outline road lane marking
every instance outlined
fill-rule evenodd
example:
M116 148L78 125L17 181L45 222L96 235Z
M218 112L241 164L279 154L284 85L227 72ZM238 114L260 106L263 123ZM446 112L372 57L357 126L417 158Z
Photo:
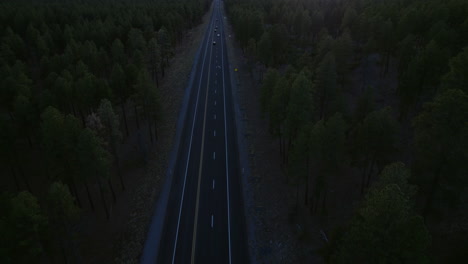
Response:
M217 153L213 152L213 160L217 159L216 158L216 154Z
M223 90L224 110L224 125L225 131L224 129L225 135L225 151L226 173L226 177L227 201L228 231L229 253L229 264L231 264L232 260L231 259L231 249L230 218L230 211L229 178L229 172L228 155L227 136L226 113L225 84L224 69L222 69ZM221 39L221 43L222 65L224 65L224 53L223 40L225 43L223 36Z
M214 114L214 118L216 121L216 114Z
M198 217L199 205L200 195L201 177L203 161L204 144L205 138L206 121L208 101L208 90L210 81L211 65L213 46L214 45L210 45L210 55L208 69L208 74L206 90L205 107L203 121L203 128L202 135L201 150L199 167L198 178L197 194L196 199L196 205L195 209L194 224L192 240L191 263L194 264L195 262L195 253L196 245L197 231Z
M213 219L214 217L212 213L211 218L211 228L213 228Z
M214 104L216 107L217 102L215 99Z
M216 131L215 129L213 135L214 133L214 138L216 135Z
M215 88L215 93L216 95L217 91Z
M184 179L182 195L182 198L179 207L179 211L178 220L175 239L174 244L172 260L172 264L174 264L175 261L176 251L178 241L178 237L180 222L182 207L184 199L185 194L185 190L187 175L190 158L191 146L192 148L193 133L195 125L196 115L198 111L198 105L201 85L202 81L203 71L205 64L208 46L212 46L213 45L209 45L210 41L210 36L212 33L212 29L214 22L213 23L213 18L212 16L212 21L210 25L210 27L205 46L205 50L203 60L202 62L201 75L199 82L199 88L197 92L197 99L193 118L191 134L189 146L188 155L185 172Z
M215 185L215 180L213 178L212 184L212 188L214 191Z

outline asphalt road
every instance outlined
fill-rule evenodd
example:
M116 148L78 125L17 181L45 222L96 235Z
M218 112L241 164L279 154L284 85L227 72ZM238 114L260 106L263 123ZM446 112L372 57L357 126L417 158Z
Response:
M207 30L204 37L199 58L196 62L196 73L187 109L187 115L180 141L180 150L176 161L172 185L170 192L157 263L248 263L248 258L240 174L238 148L236 140L236 127L232 99L230 73L224 28L225 19L221 0L216 0Z

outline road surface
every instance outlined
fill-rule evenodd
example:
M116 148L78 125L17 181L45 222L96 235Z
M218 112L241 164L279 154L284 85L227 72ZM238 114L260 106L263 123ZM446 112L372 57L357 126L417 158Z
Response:
M187 115L180 141L180 150L175 165L172 186L169 194L168 205L156 263L248 263L243 203L241 193L241 184L236 137L236 132L231 89L230 70L227 55L226 37L224 29L225 19L221 0L216 0L202 44L199 58L195 68L196 73L187 109Z

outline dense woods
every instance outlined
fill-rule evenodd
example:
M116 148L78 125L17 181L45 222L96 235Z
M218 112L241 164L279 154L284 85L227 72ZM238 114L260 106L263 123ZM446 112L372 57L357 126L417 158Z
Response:
M75 241L76 234L72 227L84 209L95 211L100 203L108 219L112 217L110 211L116 200L116 189L125 189L127 179L121 176L119 150L124 139L141 131L149 141L143 144L158 144L158 123L165 117L161 111L158 86L174 54L174 47L180 42L185 31L200 23L203 15L208 9L210 1L200 0L177 1L3 1L0 5L0 164L1 184L0 209L0 263L73 263L80 258ZM133 121L137 129L129 129Z
M332 263L426 263L433 257L437 257L441 250L432 244L444 247L444 241L450 241L451 248L445 248L447 257L443 262L459 263L468 250L467 229L468 121L467 79L468 73L468 2L464 0L390 0L384 1L362 0L259 0L226 0L226 8L237 39L248 61L251 75L260 80L259 88L261 111L269 121L270 132L278 141L284 174L288 183L297 187L292 189L296 198L296 208L307 211L323 222L332 236L321 252L326 261ZM351 177L356 184L348 186L357 196L359 203L351 220L327 228L327 216L338 210L329 205L330 196L344 197L330 190L349 183ZM342 200L337 202L353 206L349 201Z

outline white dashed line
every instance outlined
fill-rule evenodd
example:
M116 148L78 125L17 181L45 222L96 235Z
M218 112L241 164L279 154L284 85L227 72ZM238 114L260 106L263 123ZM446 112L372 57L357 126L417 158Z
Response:
M211 228L213 228L213 220L214 216L212 214L211 216Z
M213 160L217 159L216 158L216 154L217 153L213 152Z
M213 134L214 134L215 137L216 135L216 131L215 129Z
M215 113L214 118L216 121L216 115Z
M214 103L215 107L217 103L217 102L216 100Z
M213 191L215 187L215 180L213 178L212 187Z

